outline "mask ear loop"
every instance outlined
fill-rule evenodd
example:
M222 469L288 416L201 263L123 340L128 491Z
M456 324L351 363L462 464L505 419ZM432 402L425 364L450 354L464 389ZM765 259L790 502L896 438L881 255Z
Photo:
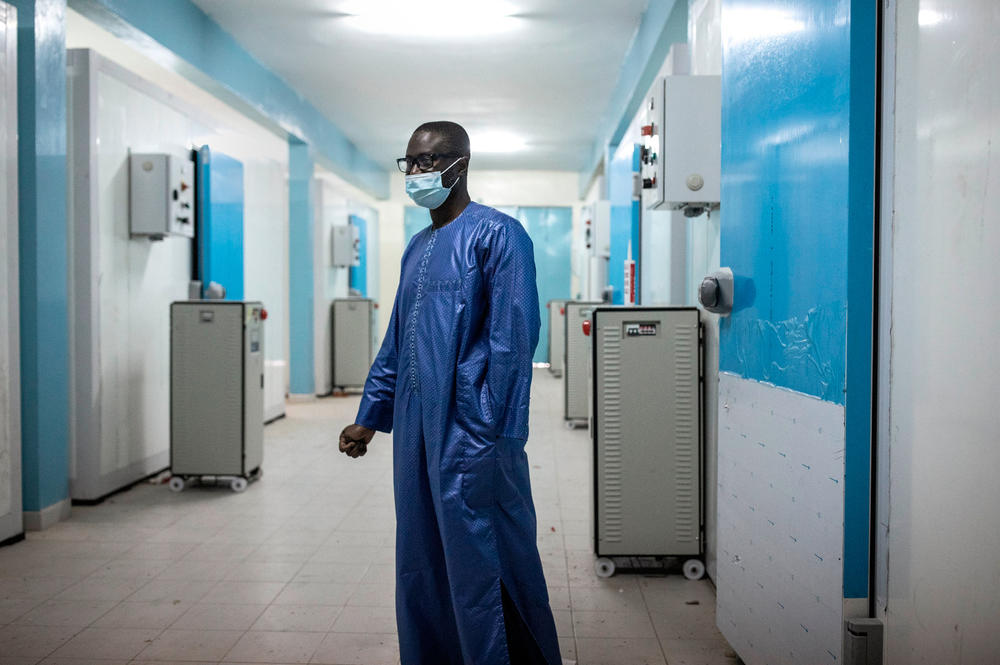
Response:
M461 156L445 169L439 173L442 175L449 170L456 164L461 160L466 158L465 156ZM462 176L458 176L449 189L455 185Z

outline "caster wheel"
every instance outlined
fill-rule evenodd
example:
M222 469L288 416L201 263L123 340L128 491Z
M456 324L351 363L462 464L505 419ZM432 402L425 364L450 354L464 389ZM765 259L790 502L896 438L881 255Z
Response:
M690 580L697 580L702 578L705 573L705 566L699 559L688 559L683 566L683 573L685 577Z
M566 421L565 425L568 430L575 430L576 426L574 422L572 421Z
M596 560L595 565L595 571L598 577L603 578L611 578L615 573L616 568L613 559L602 557Z
M172 476L169 481L168 485L170 490L174 492L180 492L184 490L185 486L185 481L182 477L178 476Z
M240 493L246 490L248 483L246 479L242 477L236 477L231 480L230 485L231 490L235 492Z

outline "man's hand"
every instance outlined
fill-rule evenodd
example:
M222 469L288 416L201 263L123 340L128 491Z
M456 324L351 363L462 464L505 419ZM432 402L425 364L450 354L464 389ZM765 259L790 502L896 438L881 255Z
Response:
M366 427L357 424L353 424L344 428L339 439L339 449L350 457L355 458L362 456L367 452L367 446L373 438L375 431Z

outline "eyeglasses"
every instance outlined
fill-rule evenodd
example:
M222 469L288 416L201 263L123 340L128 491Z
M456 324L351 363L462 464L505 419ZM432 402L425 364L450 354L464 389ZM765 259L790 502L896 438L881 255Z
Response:
M396 160L399 170L404 173L408 173L412 168L414 164L422 171L427 171L432 168L438 159L444 157L458 157L461 155L451 154L424 153L413 157L403 157Z

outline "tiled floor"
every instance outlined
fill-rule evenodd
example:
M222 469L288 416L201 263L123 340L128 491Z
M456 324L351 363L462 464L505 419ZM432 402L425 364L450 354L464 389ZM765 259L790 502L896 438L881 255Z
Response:
M304 663L380 665L398 663L393 606L394 515L391 486L391 451L388 438L379 434L365 457L354 461L337 452L337 434L355 415L357 396L289 405L287 418L266 427L265 477L239 496L222 487L192 487L177 495L162 485L142 485L94 507L74 507L72 519L13 546L0 548L0 665L158 663ZM679 576L596 578L588 533L591 495L589 441L585 430L567 431L561 421L561 383L537 369L532 406L532 436L528 447L539 526L539 541L564 656L585 665L735 665L714 622L715 592L708 581L690 582Z

